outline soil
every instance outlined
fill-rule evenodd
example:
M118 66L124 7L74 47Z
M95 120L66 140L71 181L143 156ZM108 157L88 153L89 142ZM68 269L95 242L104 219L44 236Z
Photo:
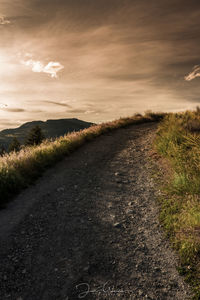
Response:
M176 269L178 262L177 258L165 237L158 219L159 210L156 204L155 187L151 174L152 168L148 158L157 125L153 123L134 125L120 129L104 135L83 146L49 170L32 186L23 192L0 213L0 285L0 299L27 300L115 299L187 299L191 296L189 289Z

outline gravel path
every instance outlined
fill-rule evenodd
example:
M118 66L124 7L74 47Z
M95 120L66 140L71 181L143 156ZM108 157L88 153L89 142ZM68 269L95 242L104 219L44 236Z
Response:
M188 288L176 271L177 260L164 236L158 221L158 210L155 203L154 186L150 175L151 167L147 159L150 146L157 126L153 123L133 126L104 135L85 145L51 169L31 187L18 196L5 210L0 211L0 278L1 282L0 295L1 300L11 299L16 300L37 300L108 299L188 299L189 293Z

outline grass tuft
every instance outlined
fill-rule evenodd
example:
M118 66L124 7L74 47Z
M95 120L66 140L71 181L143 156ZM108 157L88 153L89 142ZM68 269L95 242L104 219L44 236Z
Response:
M200 117L199 108L195 111L187 111L183 113L168 114L160 124L157 132L157 136L155 140L155 147L158 152L168 164L170 170L170 174L161 185L162 195L160 199L161 209L160 218L168 235L179 254L181 263L181 270L184 270L187 281L192 285L195 293L194 299L199 299L200 293L200 132L197 124L200 124Z

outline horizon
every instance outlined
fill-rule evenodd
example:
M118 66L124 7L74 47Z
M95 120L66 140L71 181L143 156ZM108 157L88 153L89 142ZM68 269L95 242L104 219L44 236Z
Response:
M0 101L0 130L18 127L27 122L38 120L75 118L90 122L99 123L133 115L135 113L143 113L147 110L169 112L175 112L194 108L199 105L200 101L199 93L200 61L199 53L200 43L199 29L200 25L200 3L196 0L192 0L189 5L185 0L172 0L154 1L138 0L134 1L110 0L86 1L76 0L45 0L15 1L7 0L0 3L0 27L1 37L0 60L1 64L0 75L1 80Z
M36 119L30 120L26 122L18 124L18 125L5 128L1 129L1 126L0 128L0 132L6 130L15 129L19 128L25 124L28 123L38 122L42 122L44 123L48 121L65 120L71 120L73 119L85 122L92 123L94 124L92 125L97 125L101 124L105 122L112 122L120 119L121 118L132 118L135 116L133 115L141 114L142 117L143 115L144 117L145 113L151 112L156 114L156 113L160 114L158 113L183 113L187 111L188 110L186 109L182 109L182 110L163 111L157 111L147 110L142 113L137 112L132 115L119 116L118 118L111 119L103 121L96 122L96 123L91 121L78 118L74 117L64 118L57 119L57 118L46 119L42 120L40 119ZM195 106L194 110L187 109L189 110L192 111L194 111L198 108L196 107Z

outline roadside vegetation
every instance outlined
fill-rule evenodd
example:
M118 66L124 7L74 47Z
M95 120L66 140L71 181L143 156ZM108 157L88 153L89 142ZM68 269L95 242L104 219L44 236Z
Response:
M115 129L133 124L138 124L147 122L158 121L163 118L164 114L147 112L145 116L138 114L129 118L121 118L118 120L98 125L95 125L77 132L70 133L55 140L43 140L42 132L37 128L31 131L27 139L27 146L21 146L20 152L18 147L11 152L0 157L0 206L4 206L10 199L33 182L49 167L85 143L107 132Z
M14 151L18 152L19 151L21 146L20 143L16 137L15 136L9 146L8 151L9 152L13 152Z
M44 133L43 133L41 128L37 125L33 127L28 134L25 140L25 145L27 146L40 145L45 138L45 137Z
M200 299L200 110L198 107L196 111L188 111L181 113L168 114L160 124L157 132L157 136L155 142L155 147L160 156L158 160L159 167L161 172L165 171L164 179L160 187L161 192L160 199L161 213L160 218L169 238L179 253L181 264L178 271L185 276L187 281L191 284L195 293L194 299ZM161 177L159 173L158 178Z

